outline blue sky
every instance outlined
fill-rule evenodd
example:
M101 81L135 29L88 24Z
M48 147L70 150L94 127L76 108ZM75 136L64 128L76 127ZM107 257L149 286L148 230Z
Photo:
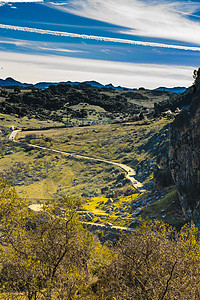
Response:
M17 1L0 0L0 78L12 77L23 82L56 81L76 81L95 80L105 84L109 83L135 88L141 87L154 88L161 86L188 86L192 84L192 74L194 69L200 67L200 1L170 0L81 0Z

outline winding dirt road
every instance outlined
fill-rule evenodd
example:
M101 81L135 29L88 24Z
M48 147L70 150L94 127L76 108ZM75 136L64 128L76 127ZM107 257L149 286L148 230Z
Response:
M115 162L110 161L101 159L80 155L74 153L70 153L62 151L39 146L32 144L28 144L27 142L27 145L35 148L53 152L62 154L68 156L72 156L78 158L90 160L104 163L117 166L124 170L126 173L126 177L132 184L135 189L140 193L145 192L145 189L144 189L142 184L138 181L135 178L136 173L135 172L133 169L126 165ZM21 130L13 130L9 137L9 140L14 142L20 144L20 142L15 140L16 136Z
M97 228L108 228L112 230L114 229L115 230L126 231L130 231L130 229L126 227L118 226L113 226L115 225L109 226L108 226L104 224L88 222L80 222L87 225L88 226L93 226ZM43 205L41 204L31 204L33 205L29 205L29 208L34 211L37 212L41 211L43 209Z

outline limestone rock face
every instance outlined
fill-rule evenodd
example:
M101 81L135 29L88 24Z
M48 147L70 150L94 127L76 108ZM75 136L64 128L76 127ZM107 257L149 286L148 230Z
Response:
M192 95L192 103L189 109L183 109L171 125L170 136L169 163L172 176L176 186L183 211L187 219L193 219L196 224L200 226L200 77L197 77L194 92Z

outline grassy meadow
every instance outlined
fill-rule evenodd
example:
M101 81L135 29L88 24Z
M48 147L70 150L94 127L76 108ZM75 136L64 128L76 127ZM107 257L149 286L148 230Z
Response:
M159 119L152 119L149 121L140 121L128 123L124 123L78 127L55 129L51 129L44 131L36 130L38 131L21 132L18 136L18 140L24 140L28 134L29 138L29 141L35 144L48 147L59 150L69 152L73 152L77 154L106 159L122 163L135 167L139 163L144 160L150 158L154 158L154 153L151 152L158 147L163 142L167 134L162 128L172 121L167 118L161 118ZM154 142L154 138L158 140ZM150 146L153 145L154 149Z
M6 179L11 185L15 187L19 195L27 199L30 204L39 204L49 199L56 199L66 195L82 198L83 206L80 213L92 212L94 216L93 222L100 223L110 222L115 225L128 226L132 219L132 210L127 207L140 196L126 179L124 171L118 167L102 163L43 150L39 150L29 147L22 147L8 140L10 126L23 127L27 129L18 133L16 139L22 142L26 142L54 149L126 164L135 169L139 180L147 185L153 181L153 167L161 151L165 151L166 146L163 140L167 141L167 126L172 120L168 117L134 122L67 128L58 128L63 124L50 121L39 121L35 119L20 118L10 115L1 115L1 126L2 132L0 138L1 147L0 158L0 176ZM162 218L162 209L166 210L167 201L162 200L163 204L155 204L142 210L142 217L150 216ZM105 205L107 199L107 194L118 200L114 205L112 211L108 211L109 206ZM173 223L172 217L168 217L169 221ZM124 213L119 214L119 209Z

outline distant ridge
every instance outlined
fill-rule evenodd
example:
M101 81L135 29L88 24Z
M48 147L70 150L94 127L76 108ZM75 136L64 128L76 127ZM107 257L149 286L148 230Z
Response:
M155 90L160 91L167 91L175 93L182 93L186 91L186 87L175 87L171 88L163 87L158 87L160 88L156 88Z
M93 87L108 88L109 88L121 91L126 90L137 90L134 88L132 89L124 87L118 86L116 87L112 85L114 84L108 83L110 84L103 85L100 83L96 81L85 81L81 83L82 82L73 82L69 81L63 82L41 82L34 84L22 83L10 77L9 77L4 80L5 79L0 79L0 87L9 87L13 86L26 87L35 87L41 89L45 89L49 87L51 85L68 84L72 86L75 85L83 84L87 84ZM181 93L185 91L187 89L184 87L176 87L170 88L164 87L160 87L153 90L158 91L167 91L175 93Z
M13 79L14 78L8 77L9 78L4 79L6 80L0 79L0 86L18 86L27 87L32 86L32 84L22 83Z

